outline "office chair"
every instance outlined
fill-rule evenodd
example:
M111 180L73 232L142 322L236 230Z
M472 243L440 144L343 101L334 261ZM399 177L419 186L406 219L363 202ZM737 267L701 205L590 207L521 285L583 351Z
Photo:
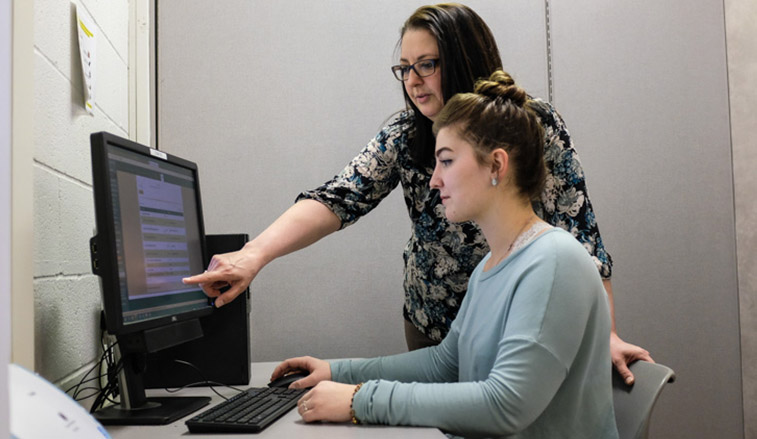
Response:
M640 361L636 361L629 367L635 378L635 383L631 386L626 385L618 373L613 370L613 396L615 415L620 439L644 439L648 438L649 422L652 411L660 393L666 384L675 380L675 374L673 370L664 365Z

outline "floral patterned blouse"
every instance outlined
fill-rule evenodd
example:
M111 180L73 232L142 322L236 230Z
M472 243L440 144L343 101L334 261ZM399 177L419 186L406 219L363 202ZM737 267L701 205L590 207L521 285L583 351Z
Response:
M447 221L438 191L429 187L433 168L418 168L410 157L409 142L415 132L413 111L400 112L336 177L317 188L300 194L297 199L314 199L325 205L341 219L342 228L349 226L376 207L398 184L402 185L406 205L412 224L412 232L404 251L404 285L405 293L404 316L432 340L442 341L455 317L465 295L470 274L489 250L483 234L473 222L455 224ZM588 195L582 167L562 118L550 104L534 98L533 106L540 118L545 132L545 159L548 171L545 187L540 200L534 203L535 212L544 220L573 234L589 252L603 278L610 278L612 261L603 244Z

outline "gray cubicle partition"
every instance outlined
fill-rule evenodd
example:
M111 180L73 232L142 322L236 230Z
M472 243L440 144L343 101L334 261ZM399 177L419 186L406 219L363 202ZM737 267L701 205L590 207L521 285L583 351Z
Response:
M621 335L650 349L655 359L675 369L678 380L664 391L652 428L653 438L743 438L738 294L736 262L732 170L723 2L710 0L610 2L577 1L552 3L552 53L555 103L567 118L584 163L603 234L615 260L616 320Z
M585 167L602 234L615 260L614 282L618 327L622 336L649 349L656 359L676 369L678 380L663 393L652 426L653 437L679 438L743 437L732 181L722 2L712 0L612 2L595 1L541 2L530 0L481 0L467 2L485 18L497 36L506 68L533 94L552 98L568 124ZM403 107L400 85L389 72L401 23L422 2L403 0L364 1L242 0L223 2L161 0L158 9L158 147L196 160L200 165L207 231L243 231L255 236L290 205L299 191L316 186L337 173L378 130L388 116ZM402 351L402 251L410 229L400 191L395 191L375 212L349 228L305 250L271 263L252 285L252 360L264 361L302 354L335 357L383 354Z

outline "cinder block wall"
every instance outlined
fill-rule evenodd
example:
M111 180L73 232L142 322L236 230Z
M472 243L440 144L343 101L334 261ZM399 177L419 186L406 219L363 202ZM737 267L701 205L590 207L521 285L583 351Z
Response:
M89 143L89 133L104 130L126 137L129 131L129 75L129 0L78 0L79 7L87 10L95 23L96 47L94 116L87 114L84 108L82 69L80 64L75 2L56 0L34 0L34 144L34 236L35 354L36 368L40 374L49 380L61 383L97 358L100 299L98 281L89 268L88 241L94 231L94 220Z

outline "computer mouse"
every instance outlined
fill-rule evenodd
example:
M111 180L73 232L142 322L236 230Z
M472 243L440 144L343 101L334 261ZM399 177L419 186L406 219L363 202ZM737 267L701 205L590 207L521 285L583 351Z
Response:
M300 370L288 374L278 378L272 381L268 384L269 387L273 387L288 388L291 383L298 380L303 378L309 375L309 372Z

